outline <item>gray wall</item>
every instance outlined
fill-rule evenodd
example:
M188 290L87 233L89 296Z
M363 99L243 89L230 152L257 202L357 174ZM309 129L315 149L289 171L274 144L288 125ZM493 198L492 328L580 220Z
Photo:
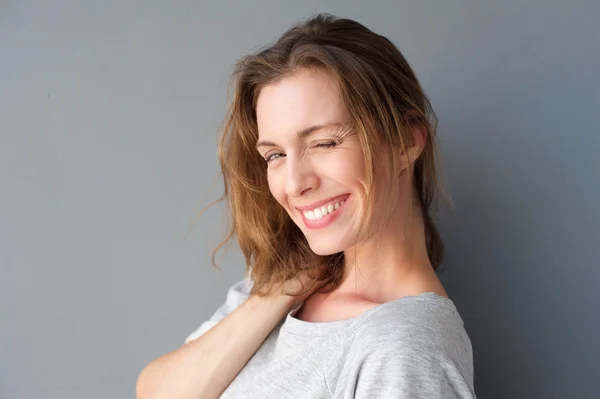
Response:
M463 317L474 344L477 394L483 398L591 398L599 392L599 301L600 137L599 133L600 7L597 1L472 1L296 1L178 1L0 1L0 398L132 398L137 373L152 359L174 348L222 303L227 287L243 275L243 265L237 251L225 258L221 273L210 266L210 250L219 241L224 215L217 207L201 218L188 236L188 228L196 211L221 194L216 157L216 131L226 107L225 89L230 67L242 54L274 39L296 20L323 11L355 18L396 42L417 72L439 116L444 173L457 210L442 217L442 231L448 246L447 269L440 275Z

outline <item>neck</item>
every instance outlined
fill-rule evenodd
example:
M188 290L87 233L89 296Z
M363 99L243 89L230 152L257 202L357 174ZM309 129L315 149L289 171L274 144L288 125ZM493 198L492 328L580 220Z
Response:
M412 212L400 213L393 218L393 222L381 234L377 233L344 252L345 260L342 282L337 289L340 292L349 292L383 302L391 298L413 291L426 279L436 278L427 254L424 228L422 216L417 202L413 202ZM403 224L407 217L411 217L408 225Z

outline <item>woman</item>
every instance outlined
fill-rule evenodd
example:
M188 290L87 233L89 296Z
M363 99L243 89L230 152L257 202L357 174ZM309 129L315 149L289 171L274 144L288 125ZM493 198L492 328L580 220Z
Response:
M435 159L435 117L417 79L401 53L390 41L353 21L320 14L290 29L273 45L240 61L234 74L235 92L218 147L231 219L229 239L235 236L247 260L247 277L230 288L224 305L184 341L186 345L151 362L141 373L137 386L138 398L469 398L474 398L472 348L461 318L434 272L443 259L443 245L430 213L437 187Z

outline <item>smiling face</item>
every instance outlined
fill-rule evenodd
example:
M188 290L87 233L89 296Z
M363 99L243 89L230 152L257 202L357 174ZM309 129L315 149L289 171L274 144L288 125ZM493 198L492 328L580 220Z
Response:
M322 70L312 69L299 72L276 83L266 86L260 93L257 103L257 119L259 135L257 149L266 162L268 182L271 193L305 235L312 250L318 255L328 255L346 250L356 243L359 223L365 208L364 198L367 188L366 170L363 152L358 137L353 128L352 121L333 79Z

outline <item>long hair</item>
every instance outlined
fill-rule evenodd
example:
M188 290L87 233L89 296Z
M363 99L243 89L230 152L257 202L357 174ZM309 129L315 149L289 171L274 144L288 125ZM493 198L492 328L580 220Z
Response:
M434 220L434 199L439 188L436 164L436 116L414 73L400 51L385 37L375 33L356 21L340 18L327 14L319 14L290 28L273 44L256 53L245 56L235 66L231 81L233 89L229 109L221 127L218 149L218 153L224 184L224 195L219 199L228 205L229 226L226 238L213 250L213 265L217 252L235 238L245 258L247 270L253 281L252 293L262 295L293 277L301 270L312 269L327 263L318 280L332 288L339 284L343 272L344 253L322 256L312 252L304 235L270 193L267 181L265 161L255 149L258 138L256 111L257 98L264 87L304 69L321 68L334 79L351 117L364 154L367 174L366 215L373 211L374 175L377 161L375 155L376 146L382 143L390 148L404 148L412 142L411 126L419 123L426 132L425 145L421 154L411 167L413 186L423 218L428 256L435 270L444 259L444 246ZM388 151L392 175L396 176L400 161L395 151ZM396 192L397 179L391 179L391 192Z

